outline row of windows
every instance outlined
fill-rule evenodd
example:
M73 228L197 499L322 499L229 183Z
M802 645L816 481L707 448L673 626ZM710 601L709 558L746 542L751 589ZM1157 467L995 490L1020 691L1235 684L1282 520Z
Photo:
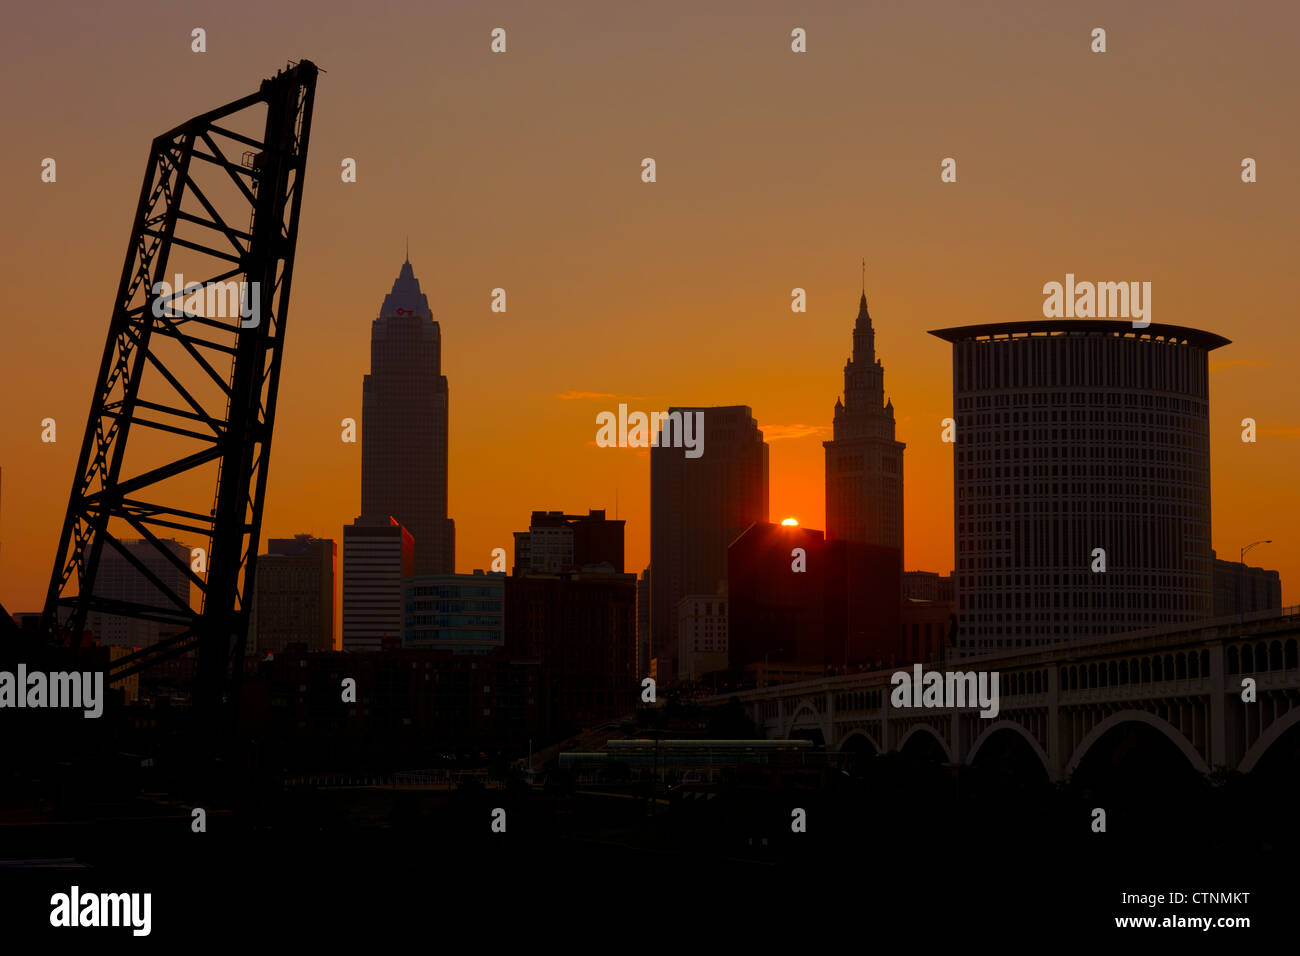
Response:
M1208 442L1190 439L1177 443L1155 443L1134 438L1130 439L1113 430L1100 430L1095 439L1064 444L1060 447L1032 441L1016 442L987 440L958 443L955 462L959 469L977 463L1025 461L1045 465L1051 460L1061 459L1056 465L1073 468L1080 475L1096 472L1102 474L1115 463L1140 462L1169 465L1176 464L1193 471L1204 466L1208 459ZM1070 464L1069 459L1077 460L1079 464ZM1067 441L1057 438L1058 443Z
M482 611L501 613L503 603L499 598L494 601L445 600L441 601L422 600L408 601L407 606L410 610L418 612L435 613Z
M1208 563L1209 537L1194 534L1192 529L1171 521L1151 518L1132 519L1126 523L1096 518L1014 523L1014 537L989 538L988 534L958 534L959 569L1060 567L1066 569L1091 566L1095 549L1105 549L1109 566L1114 570L1133 569L1152 571L1192 570L1187 551L1197 552L1197 541L1204 545L1202 566Z
M1044 590L1027 593L963 594L957 605L961 611L1043 608L1057 610L1049 620L1062 621L1060 609L1167 609L1195 606L1201 603L1179 590L1155 594L1136 585L1129 585L1135 590L1116 590L1080 592L1063 592L1052 590ZM1041 615L1024 615L1026 620L1036 619L1048 620L1045 613ZM1007 619L1021 619L1018 614Z
M986 550L1011 547L1010 539L987 540L991 534L1029 535L1036 530L1048 531L1064 522L1075 529L1082 523L1091 537L1102 542L1113 537L1123 538L1143 528L1155 529L1156 533L1167 534L1185 523L1178 518L1162 512L1158 504L1154 509L1146 504L1108 502L1111 506L1102 514L1092 513L1082 516L1078 513L1089 511L1079 501L1059 501L1049 507L1026 509L1030 514L1007 519L991 519L976 521L958 520L957 526L958 539L970 539L962 551ZM1031 513L1041 513L1045 517L1033 518Z
M1093 689L1132 684L1142 684L1173 680L1198 679L1209 674L1210 665L1208 649L1198 652L1184 652L1147 656L1123 660L1062 667L1060 671L1061 690Z
M1000 431L996 430L966 429L958 430L956 448L959 462L978 455L977 448L987 448L1000 458L1004 450L1009 457L1047 457L1050 450L1050 457L1125 457L1135 449L1185 451L1205 451L1208 447L1208 438L1203 431L1170 432L1153 432L1135 428L1081 428ZM1058 456L1056 447L1048 441L1064 446ZM1118 447L1105 446L1104 442Z
M1062 338L1030 338L957 342L954 349L954 375L961 390L1038 387L1093 386L1171 391L1204 397L1208 390L1207 354L1202 348L1115 337ZM1081 402L1087 392L1066 392Z
M857 474L863 472L865 467L864 456L859 454L851 454L838 457L835 461L835 471L844 474ZM890 474L898 474L901 470L901 454L886 454L880 457L879 471Z
M435 615L426 614L408 615L405 619L407 626L470 627L492 628L499 631L502 626L502 618L500 614L492 615L442 614Z
M1060 513L1070 510L1083 510L1082 505L1067 499L1063 499L1058 502L1026 502L999 500L959 503L956 508L958 518L978 515L1023 513L1050 514ZM1199 493L1194 501L1187 500L1191 495L1185 495L1180 498L1145 502L1125 500L1115 503L1122 507L1122 511L1130 514L1149 513L1195 519L1202 518L1206 513L1206 506L1199 503ZM1068 483L1051 484L1052 493L1058 495L1080 495L1084 493L1084 485ZM1004 485L993 489L993 493L1008 496L1014 485ZM1106 496L1107 500L1115 498L1121 493L1121 489L1111 486ZM1138 497L1135 490L1129 497ZM1141 505L1140 511L1135 505Z
M1035 648L1060 643L1060 639L1053 639L1042 637L1026 638L1009 638L970 640L962 639L958 641L959 647L965 649L986 649ZM1061 632L1057 627L1057 633ZM1040 634L1042 629L1038 629Z
M458 598L477 597L486 597L495 598L500 601L503 594L503 586L489 587L480 587L464 585L449 585L447 586L423 586L407 587L406 592L407 596Z
M1297 669L1297 639L1287 639L1284 646L1281 641L1273 640L1266 649L1264 642L1256 642L1253 646L1248 643L1240 646L1230 645L1227 650L1226 657L1227 672L1231 674L1291 670Z
M978 587L1044 587L1059 587L1063 584L1076 586L1092 577L1090 573L1066 571L1057 573L1037 571L1030 573L973 575L969 574L958 576L957 582L964 591ZM1145 572L1117 572L1125 584L1147 588L1172 588L1181 587L1182 576Z
M1002 449L991 449L979 452L959 453L956 464L956 474L959 481L996 477L1055 477L1062 476L1088 479L1161 476L1191 482L1204 481L1204 456L1147 449L1135 449L1130 452L1111 447L1111 453L1093 452L1062 456L1076 458L1078 462L1052 461L1057 455L1021 455L1017 449L1007 449L1004 457ZM1023 464L1019 461L1023 458L1045 459ZM985 463L982 467L973 467L980 462Z
M1045 641L1090 637L1097 637L1177 623L1189 623L1206 618L1207 612L1202 606L1177 610L1149 611L1131 610L1126 613L1094 614L1079 611L1058 624L1006 624L1009 618L1029 620L1033 615L1012 615L971 612L963 618L963 634L979 637L969 647L1002 648L1020 647L1036 646ZM993 622L986 626L979 621ZM1186 604L1181 598L1175 603ZM1013 633L1024 638L1012 638ZM963 640L961 646L968 646Z
M1204 415L1198 413L1208 410L1208 406L1198 403L1182 410L1193 414L1139 411L1126 408L1105 408L1104 395L1095 392L1091 401L1084 401L1082 396L1075 392L1070 398L1078 397L1081 408L1049 411L1042 407L1047 401L1035 401L1032 408L1001 412L976 412L962 416L961 423L965 428L1011 425L1035 425L1103 422L1110 424L1154 426L1165 432L1177 429L1200 431L1203 426ZM1163 408L1169 404L1158 397L1154 407ZM1017 396L1023 401L1028 396Z
M1107 482L1103 491L1092 493L1094 499L1113 498L1137 499L1142 498L1157 499L1200 506L1198 511L1209 507L1209 487L1204 481L1170 482L1175 488L1167 488L1146 470L1126 469L1126 477L1143 480L1129 483ZM1022 486L997 484L975 484L958 482L955 496L959 513L964 505L973 505L979 503L968 499L993 497L1006 499L1031 495L1030 485L1026 484L1023 492L1013 493L1010 489ZM1082 483L1054 482L1042 485L1038 494L1084 494ZM1011 512L1012 501L994 501L989 503ZM988 480L997 481L1003 477L1000 472L996 477L990 476Z
M1090 408L1105 404L1148 408L1167 409L1189 415L1204 417L1208 414L1208 405L1204 400L1166 395L1136 395L1127 391L1103 393L1060 392L1002 392L998 394L960 394L964 390L959 388L957 392L956 405L958 412L966 413L973 409L987 409L1033 405L1037 410L1049 406L1081 405ZM1065 413L1053 411L1053 415Z

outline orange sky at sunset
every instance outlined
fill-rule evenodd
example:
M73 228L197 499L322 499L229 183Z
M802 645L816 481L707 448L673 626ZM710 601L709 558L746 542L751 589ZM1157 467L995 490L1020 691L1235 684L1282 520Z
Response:
M770 518L823 529L823 448L850 347L863 256L877 344L905 452L905 567L948 572L952 565L952 448L940 441L940 421L951 414L950 346L925 331L970 323L1042 318L1042 284L1064 278L1151 281L1153 321L1209 329L1233 341L1211 355L1212 540L1221 558L1262 537L1249 562L1281 571L1284 603L1300 602L1300 521L1295 506L1300 447L1297 305L1297 7L1179 3L1179 15L1104 2L1081 14L1038 3L729 4L701 14L693 3L403 5L234 3L62 12L32 5L7 13L0 60L6 87L0 188L4 211L0 401L0 600L10 612L37 610L43 603L150 139L184 119L249 92L290 58L309 57L324 69L318 88L262 536L307 532L339 540L360 506L360 445L340 442L340 419L360 416L371 323L401 264L408 234L412 265L441 327L450 398L450 515L456 520L457 570L483 569L536 509L605 509L627 520L626 569L639 572L649 560L649 455L594 446L598 411L747 403L770 444ZM257 13L267 34L249 43L239 20ZM1092 27L1108 29L1109 53L1088 52ZM490 29L507 28L508 53L489 53ZM808 54L790 53L792 27L808 30ZM190 53L192 27L207 29L208 53ZM1258 160L1259 182L1241 183L1241 158ZM792 288L808 290L808 314L790 312ZM1240 442L1242 418L1258 420L1258 443ZM957 159L958 182L940 183L942 158ZM493 288L508 290L508 313L489 311ZM40 161L57 159L58 183L40 182ZM658 182L641 183L640 160L655 157ZM357 159L358 182L340 182L342 158ZM58 442L40 442L44 417L58 421Z

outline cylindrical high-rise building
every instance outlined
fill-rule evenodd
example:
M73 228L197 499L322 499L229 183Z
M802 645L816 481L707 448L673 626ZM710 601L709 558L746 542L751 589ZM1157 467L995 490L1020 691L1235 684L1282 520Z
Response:
M1140 329L1125 321L1052 319L943 329L930 333L953 343L954 417L957 425L954 470L955 567L959 655L1036 646L1125 631L1193 621L1211 615L1212 579L1208 394L1208 353L1229 340L1201 330L1156 324Z

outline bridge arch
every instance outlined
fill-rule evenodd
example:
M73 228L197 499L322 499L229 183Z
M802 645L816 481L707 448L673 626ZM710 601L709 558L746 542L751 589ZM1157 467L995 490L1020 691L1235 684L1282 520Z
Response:
M919 733L927 733L935 739L944 753L949 763L954 761L952 750L944 735L931 725L924 723L918 723L909 728L905 734L898 741L896 750L901 752L912 737Z
M1172 742L1184 755L1196 771L1203 774L1209 773L1210 769L1188 739L1169 723L1155 715L1142 710L1130 709L1113 714L1101 722L1077 745L1065 770L1067 776L1076 770L1093 745L1112 728L1127 722L1144 723L1158 730Z
M1243 757L1239 769L1243 773L1249 773L1268 750L1270 746L1300 720L1300 707L1293 707L1290 711L1273 722Z
M792 714L788 719L782 733L783 739L794 739L790 736L795 732L795 728L801 717L805 712L810 715L822 733L823 740L827 740L826 729L822 716L809 700L805 699L800 701Z
M1027 742L1042 764L1044 771L1051 774L1048 758L1037 740L1027 729L1017 722L1009 719L1001 719L995 721L982 732L973 744L967 757L967 764L973 764L980 749L993 734L1003 729L1010 730L1018 734Z
M874 750L877 755L883 752L881 747L877 740L861 728L855 728L847 734L840 740L835 748L837 752L844 752L850 741L856 737L866 741Z

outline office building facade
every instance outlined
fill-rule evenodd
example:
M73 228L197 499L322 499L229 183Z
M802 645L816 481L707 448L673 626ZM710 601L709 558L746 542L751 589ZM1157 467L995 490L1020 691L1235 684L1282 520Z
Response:
M265 654L280 651L292 643L302 643L311 651L334 650L334 605L337 546L335 540L316 538L308 534L300 534L291 539L269 539L267 553L258 557L248 644L249 653Z
M728 641L727 598L725 594L708 595L686 595L678 604L678 657L682 681L699 681L709 674L727 670L729 662Z
M407 648L446 649L458 654L486 654L504 646L504 574L476 571L472 574L440 575L417 575L404 581L404 625L402 645Z
M454 573L454 523L448 516L448 383L441 371L441 332L407 260L373 323L371 334L371 371L364 377L362 409L362 515L393 516L414 536L416 574Z
M899 557L896 549L842 540L828 541L820 530L762 522L753 524L728 549L728 649L732 671L739 672L760 664L786 663L818 668L836 668L894 664L900 656L900 595Z
M572 733L631 713L640 699L640 679L636 667L636 576L603 569L553 575L525 573L506 579L506 650L512 659L538 662L542 671L545 724L558 734Z
M558 573L596 565L604 565L621 574L624 569L624 521L607 519L605 510L589 510L588 515L568 515L558 511L533 511L528 532L515 532L515 573Z
M660 682L678 677L677 605L687 594L713 594L726 585L728 545L752 523L768 521L768 447L748 406L717 407L671 409L688 414L703 412L703 453L697 458L687 458L686 449L656 445L650 448L651 484L651 652Z
M342 650L350 652L373 652L389 647L400 647L403 631L403 580L414 575L414 544L412 535L392 516L385 519L363 516L344 528L342 636Z
M959 653L977 653L1054 644L1124 631L1191 622L1210 615L1212 607L1208 354L1228 341L1211 333L1166 324L1139 329L1127 321L1056 319L950 328L930 333L952 343L956 443L954 456L956 587Z
M96 596L125 602L165 607L171 603L160 589L116 548L104 546L94 587ZM87 616L86 627L101 645L123 647L150 647L163 638L179 633L179 629L163 623L121 616L92 610ZM164 539L162 543L176 558L171 561L148 542L137 539L122 541L123 546L173 593L188 603L191 599L191 581L186 571L191 565L191 549L175 539Z

